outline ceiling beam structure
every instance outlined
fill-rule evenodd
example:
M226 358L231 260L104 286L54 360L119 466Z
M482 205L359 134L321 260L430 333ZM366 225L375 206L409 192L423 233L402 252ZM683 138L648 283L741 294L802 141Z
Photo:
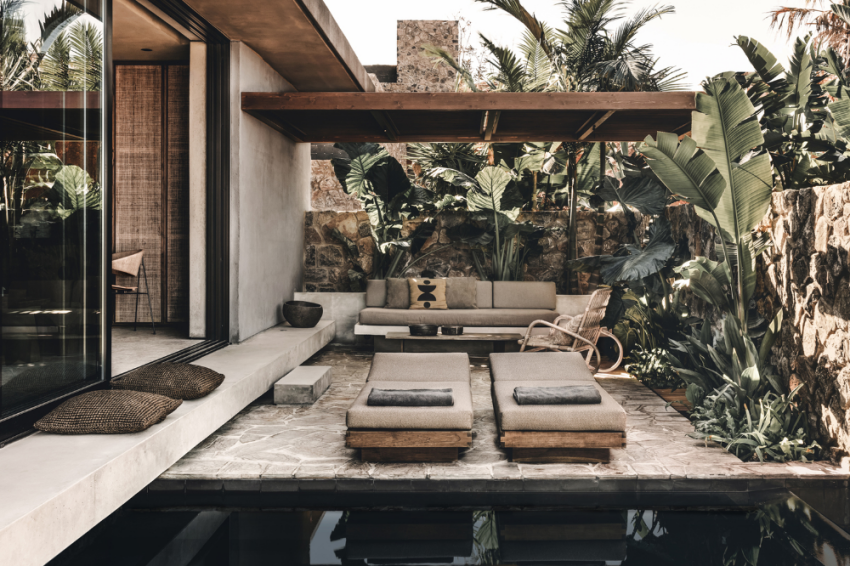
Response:
M260 93L242 92L242 109L282 132L298 132L296 141L321 143L348 142L510 142L543 141L584 142L609 141L639 141L660 131L674 131L680 134L690 130L691 114L696 108L696 92L640 93L366 93L350 92Z

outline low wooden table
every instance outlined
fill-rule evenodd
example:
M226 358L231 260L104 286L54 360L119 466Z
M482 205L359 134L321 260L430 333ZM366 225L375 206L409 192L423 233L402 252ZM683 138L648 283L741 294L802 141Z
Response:
M400 351L414 351L418 352L429 351L456 351L449 347L443 348L439 347L468 342L490 342L492 346L492 351L501 353L506 351L507 342L517 344L524 337L519 333L477 333L471 332L458 335L415 336L404 332L388 332L385 338L389 341L400 340ZM410 341L414 344L406 344Z

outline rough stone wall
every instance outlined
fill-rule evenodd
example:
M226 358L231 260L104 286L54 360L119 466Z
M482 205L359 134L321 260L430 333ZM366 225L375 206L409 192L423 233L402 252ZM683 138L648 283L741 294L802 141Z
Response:
M304 289L308 292L343 292L352 290L348 272L358 264L367 275L373 273L374 243L371 237L367 215L363 211L351 212L307 212L305 220L305 274ZM527 261L525 279L533 281L556 281L559 293L566 293L569 283L564 269L568 247L568 214L564 212L536 212L522 214L519 220L527 220L549 229L549 233L541 239L542 253ZM452 243L446 230L465 221L465 213L439 215L437 219L434 233L424 245L418 257L432 251L404 275L413 277L425 270L435 271L439 276L454 277L465 276L478 277L471 251L465 244L456 244L434 252L434 246L443 246ZM601 253L611 254L628 238L625 218L619 213L606 213L603 218L603 240ZM596 248L596 211L580 211L578 229L579 255L586 256L600 253ZM337 227L342 234L357 244L358 254L354 256L330 233ZM590 274L581 273L579 277L579 288L582 293L588 293ZM421 222L415 220L404 223L403 235L410 235Z
M458 21L430 20L398 20L397 25L397 67L398 77L396 83L380 83L386 92L455 92L456 72L445 65L435 65L433 61L423 54L422 47L426 45L434 45L445 50L457 60L459 47L459 32Z
M457 58L459 45L458 21L400 20L397 24L397 61L398 77L395 83L379 82L375 74L369 74L378 92L454 92L456 72L444 65L435 66L432 60L422 54L422 46L431 44L441 47ZM330 161L315 160L311 165L311 205L313 210L360 211L359 201L345 192L334 174ZM406 144L382 144L393 156L406 166Z
M775 193L765 224L769 225L774 245L757 290L759 309L769 321L780 307L785 311L782 328L773 352L772 361L792 388L802 383L801 402L809 414L811 429L816 432L822 445L830 449L833 459L846 464L850 458L850 327L850 195L850 183L841 185Z

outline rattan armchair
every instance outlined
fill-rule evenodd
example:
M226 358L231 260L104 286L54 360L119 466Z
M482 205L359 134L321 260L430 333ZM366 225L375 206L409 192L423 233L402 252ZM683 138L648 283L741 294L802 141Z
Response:
M587 352L586 364L594 372L599 371L601 364L601 355L596 344L600 336L613 339L618 347L618 359L603 371L612 371L621 365L623 357L623 347L619 340L606 328L601 326L611 294L612 288L600 288L593 293L583 314L575 317L568 315L559 316L553 323L542 320L534 321L528 328L524 338L519 342L521 346L520 351L536 352L541 351L570 352ZM533 329L539 326L549 327L549 333L544 335L532 335ZM596 364L591 364L594 353L596 358Z

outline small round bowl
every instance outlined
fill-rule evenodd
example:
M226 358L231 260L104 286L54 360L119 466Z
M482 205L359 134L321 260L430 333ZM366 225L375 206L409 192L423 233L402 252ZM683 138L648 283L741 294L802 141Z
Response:
M292 327L301 328L311 328L316 326L320 320L323 314L323 307L319 304L303 301L289 301L284 303L283 308L283 315L285 319Z
M458 336L463 334L464 327L460 326L442 326L441 329L441 334L449 336Z
M425 324L418 325L410 325L409 328L411 336L436 336L438 332L438 326Z

